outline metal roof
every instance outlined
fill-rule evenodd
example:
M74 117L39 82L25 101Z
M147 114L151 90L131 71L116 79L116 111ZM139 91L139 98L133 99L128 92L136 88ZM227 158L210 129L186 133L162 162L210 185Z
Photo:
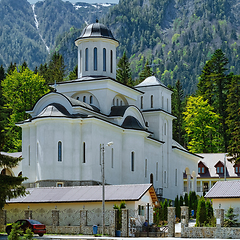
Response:
M149 76L151 77L147 77L146 79L136 86L134 87L136 88L140 87L155 86L161 86L167 88L159 79L154 76Z
M214 184L214 185L208 192L205 196L205 198L240 198L240 181L219 181Z
M203 159L202 161L207 168L205 173L203 174L198 174L198 178L217 178L221 177L222 178L224 177L224 173L218 173L217 174L215 165L220 161L220 162L224 163L224 161L225 153L199 153L197 154L203 157ZM230 157L226 157L226 177L229 178L229 177L234 178L238 178L240 175L240 173L235 173L234 164L229 161Z
M32 188L28 188L29 194L23 197L19 197L6 202L9 203L35 203L66 202L97 202L102 201L102 185L98 186L85 186L63 187L48 187ZM152 188L152 184L133 184L129 185L105 185L105 201L135 201L140 200L145 193ZM151 189L151 195L154 200L154 195Z

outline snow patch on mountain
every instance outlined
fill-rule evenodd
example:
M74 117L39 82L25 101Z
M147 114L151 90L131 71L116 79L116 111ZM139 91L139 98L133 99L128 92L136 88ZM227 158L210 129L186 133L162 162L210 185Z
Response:
M48 52L49 54L50 52L50 50L42 36L39 30L39 23L37 19L37 16L35 12L35 4L30 5L32 6L33 13L34 15L34 19L35 25L39 35L45 46Z

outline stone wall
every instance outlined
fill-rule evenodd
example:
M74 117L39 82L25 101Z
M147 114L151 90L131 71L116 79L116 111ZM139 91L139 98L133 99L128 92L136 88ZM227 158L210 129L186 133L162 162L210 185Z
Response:
M55 209L50 211L46 210L47 222L45 223L46 220L41 222L45 224L47 229L47 233L66 234L83 234L88 235L93 234L93 225L98 225L98 233L102 234L101 217L101 209L87 210L81 210L77 211L69 209L66 209L62 211ZM39 220L44 214L44 209L34 211L30 210L19 211L16 209L11 210L13 211L0 210L0 231L5 232L6 224L14 222L19 219L26 218L31 218ZM105 210L106 223L104 230L104 234L111 236L115 236L116 226L116 220L117 210L113 209L113 210ZM123 209L122 220L122 236L128 236L128 232L129 214L128 209ZM76 223L72 224L73 219ZM70 224L63 225L63 223L68 223ZM72 217L72 221L69 220L71 219L70 214ZM96 216L96 218L93 217Z
M188 227L188 207L184 206L185 207L181 207L181 237L184 238L210 238L231 239L240 239L240 228L231 228L221 227L223 226L224 216L224 210L219 208L217 212L216 210L217 227Z
M230 239L240 239L240 228L229 228L221 227L223 228L215 227L185 227L184 230L185 231L181 233L181 237L184 238L211 238Z

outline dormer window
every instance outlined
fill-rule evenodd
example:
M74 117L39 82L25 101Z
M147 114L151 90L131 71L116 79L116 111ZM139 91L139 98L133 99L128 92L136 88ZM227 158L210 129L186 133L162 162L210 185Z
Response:
M206 173L208 168L207 167L201 160L198 164L198 174L205 174Z
M220 161L214 166L216 169L216 173L219 174L223 174L224 172L224 164Z
M240 174L240 164L236 164L235 163L234 168L236 174Z

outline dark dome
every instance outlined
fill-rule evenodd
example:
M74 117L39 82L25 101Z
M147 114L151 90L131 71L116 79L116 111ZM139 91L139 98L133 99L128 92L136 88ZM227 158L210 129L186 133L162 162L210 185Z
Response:
M83 29L82 33L79 38L78 38L75 40L86 38L99 38L99 37L112 39L116 41L117 41L113 36L111 30L104 25L97 22L93 24L91 24L87 26Z

